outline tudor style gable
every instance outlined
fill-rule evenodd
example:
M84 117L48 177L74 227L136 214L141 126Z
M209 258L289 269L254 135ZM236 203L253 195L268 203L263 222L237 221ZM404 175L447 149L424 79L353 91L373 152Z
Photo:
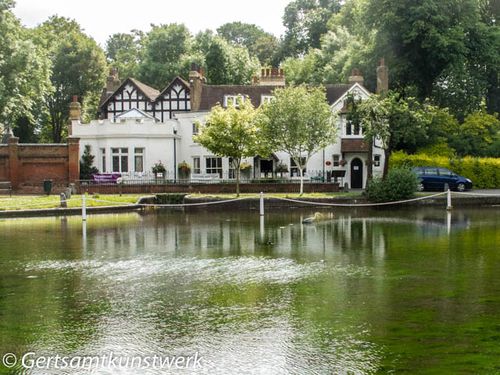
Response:
M154 104L154 116L160 119L161 123L172 118L175 112L181 112L190 111L191 107L190 102L190 91L189 84L179 77L176 77L157 97Z
M112 120L117 116L132 109L137 109L147 113L153 114L154 101L159 94L158 90L150 87L132 78L127 78L115 92L108 96L100 106L102 117Z

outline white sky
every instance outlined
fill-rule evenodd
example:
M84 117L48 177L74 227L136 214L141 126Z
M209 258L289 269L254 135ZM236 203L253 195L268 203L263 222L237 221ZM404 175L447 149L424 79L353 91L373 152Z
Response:
M151 24L184 23L193 34L201 30L210 29L215 30L219 26L228 22L238 21L255 24L279 37L284 31L282 20L285 6L292 0L253 0L248 1L208 0L80 0L73 1L65 0L16 0L14 12L21 20L25 26L33 27L41 23L54 14L75 19L85 31L104 47L105 42L109 35L120 32L128 32L133 29L148 31Z

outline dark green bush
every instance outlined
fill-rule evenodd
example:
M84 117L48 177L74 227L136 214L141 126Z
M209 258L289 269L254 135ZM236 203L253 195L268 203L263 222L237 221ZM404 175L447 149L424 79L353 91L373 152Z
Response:
M418 178L410 169L404 168L392 168L389 172L385 180L379 178L375 178L370 181L369 182L366 189L366 195L368 199L373 202L385 202L410 199L413 198L418 186Z
M184 197L188 194L177 194L173 193L171 194L157 194L155 197L155 204L180 204L184 203Z

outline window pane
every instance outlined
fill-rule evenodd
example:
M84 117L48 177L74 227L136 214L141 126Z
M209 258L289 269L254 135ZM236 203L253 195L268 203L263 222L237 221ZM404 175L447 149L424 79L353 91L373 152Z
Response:
M127 155L123 155L122 157L121 155L121 172L128 172L128 157Z
M119 160L119 156L114 156L112 157L113 167L113 172L120 172Z
M135 158L135 172L143 172L143 156L141 155L136 155Z

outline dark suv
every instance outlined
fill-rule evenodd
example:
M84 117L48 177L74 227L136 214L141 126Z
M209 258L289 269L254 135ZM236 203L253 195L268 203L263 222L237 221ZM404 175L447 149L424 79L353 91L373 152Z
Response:
M412 169L417 175L420 181L418 191L429 190L444 190L446 184L448 184L449 188L453 190L463 191L472 189L472 182L470 179L460 176L445 168L433 167L417 167Z

